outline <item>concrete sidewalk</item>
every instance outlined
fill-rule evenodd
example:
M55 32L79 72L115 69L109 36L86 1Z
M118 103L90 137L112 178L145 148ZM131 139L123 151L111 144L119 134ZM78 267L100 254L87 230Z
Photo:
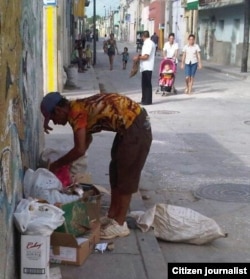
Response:
M101 279L112 279L116 278L123 279L167 279L167 267L157 241L152 231L144 234L137 229L131 229L131 233L128 237L112 240L115 245L114 251L101 253L93 252L82 266L78 267L67 265L59 265L63 279L78 279L82 278ZM99 133L95 138L88 153L90 162L89 167L94 183L102 185L109 189L107 172L108 172L109 155L114 133ZM99 92L99 85L93 67L82 73L78 73L78 89L72 90L65 90L62 94L68 98L80 98L89 96ZM70 149L73 144L72 131L70 126L53 126L54 130L50 135L46 135L45 140L45 147L57 149L58 146ZM146 210L141 197L138 193L133 196L130 208L131 211L136 210ZM102 212L106 211L109 204L109 197L105 195L102 201ZM111 242L109 241L101 241L104 242Z

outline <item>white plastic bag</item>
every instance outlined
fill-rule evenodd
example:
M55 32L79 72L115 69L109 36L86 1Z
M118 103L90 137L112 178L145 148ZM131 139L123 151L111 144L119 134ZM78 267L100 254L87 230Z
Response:
M40 235L47 236L51 235L53 231L64 223L64 216L63 218L64 211L57 207L53 205L44 203L39 203L38 201L31 199L22 199L19 203L14 214L14 219L17 227L20 232L24 234L33 235Z
M141 212L135 211L130 213L130 216L135 218L137 222L138 227L144 232L148 231L152 226L154 229L154 233L157 238L168 241L190 243L199 245L203 244L208 243L218 238L227 236L213 219L207 217L191 209L182 207L164 204L157 204L152 208L145 212Z
M46 201L51 204L60 203L69 203L75 201L79 199L79 195L70 195L59 192L63 189L62 184L58 178L51 172L46 169L40 168L35 171L30 169L26 170L23 183L24 185L24 194L25 198L33 197L32 198L47 200Z

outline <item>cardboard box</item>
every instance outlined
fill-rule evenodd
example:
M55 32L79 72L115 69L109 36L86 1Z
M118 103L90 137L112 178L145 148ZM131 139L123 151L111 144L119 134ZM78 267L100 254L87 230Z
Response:
M49 262L50 240L50 236L42 236L26 235L22 235L21 238L21 279L35 279L33 278L42 279L49 279Z
M96 243L100 241L100 222L96 222L92 224L92 227L89 233L80 237L75 237L74 235L66 233L54 232L51 236L50 261L56 263L76 265L82 265L87 258L93 250Z
M56 232L59 232L71 234L77 237L82 235L86 233L90 228L92 222L98 222L100 217L100 206L101 194L99 190L92 185L88 185L90 190L84 192L84 197L76 201L66 204L61 205L60 208L65 212L64 215L65 220L63 225L56 229Z

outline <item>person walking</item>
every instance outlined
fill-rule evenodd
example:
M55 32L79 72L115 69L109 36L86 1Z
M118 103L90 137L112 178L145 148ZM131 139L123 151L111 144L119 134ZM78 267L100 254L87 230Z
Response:
M122 53L122 59L123 65L123 69L126 69L126 67L129 57L128 48L126 47L124 47L124 51Z
M181 69L185 69L185 80L186 84L185 93L188 94L192 94L192 91L194 80L195 75L198 67L200 69L202 68L200 52L201 51L199 45L195 43L195 35L191 34L190 34L188 38L188 44L184 46L183 51L182 61L181 65Z
M141 104L144 105L151 105L152 103L152 72L154 68L155 54L155 44L150 38L149 33L148 31L144 31L142 35L143 43L141 54L134 57L133 61L140 61L141 83L142 91L142 95Z
M85 52L87 64L87 68L91 68L90 67L92 60L92 52L90 48L90 46L91 45L87 44Z
M52 129L48 124L51 119L55 125L65 125L69 123L73 131L74 147L67 154L50 164L49 169L51 172L55 172L60 168L71 163L76 160L85 153L92 141L92 134L103 130L108 131L116 132L111 152L111 160L109 168L109 174L111 189L111 201L107 217L102 218L101 238L104 239L126 236L130 233L125 220L126 216L133 193L137 192L141 173L151 146L152 138L151 126L147 112L137 103L126 96L115 93L101 93L86 98L75 100L69 100L65 98L58 92L51 92L43 98L40 106L44 119L44 132L49 133Z
M158 46L159 38L157 34L156 33L155 31L154 33L151 37L151 39L155 44L155 55L157 51L158 50Z
M178 43L175 42L175 35L174 33L170 33L168 37L168 41L164 43L162 54L164 59L172 59L176 65L177 68L178 60L178 52L179 46L178 48ZM175 85L175 76L174 74L173 79L174 79L173 84L172 92L175 94L177 94L177 91Z
M107 53L109 58L110 70L113 70L113 64L115 55L115 51L117 51L117 54L119 54L117 46L116 41L114 38L114 34L112 33L111 32L110 37L106 42L106 46L105 48L107 49Z
M173 59L176 64L178 63L178 43L175 42L175 35L174 33L170 33L168 37L168 41L164 44L162 55L163 53L163 58L168 59Z

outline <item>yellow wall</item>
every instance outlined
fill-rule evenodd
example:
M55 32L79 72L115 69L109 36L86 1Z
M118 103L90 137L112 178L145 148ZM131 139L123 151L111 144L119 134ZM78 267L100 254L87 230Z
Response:
M45 6L44 9L44 65L44 94L47 94L49 92L53 92L58 90L58 71L57 67L58 63L57 54L57 6Z

